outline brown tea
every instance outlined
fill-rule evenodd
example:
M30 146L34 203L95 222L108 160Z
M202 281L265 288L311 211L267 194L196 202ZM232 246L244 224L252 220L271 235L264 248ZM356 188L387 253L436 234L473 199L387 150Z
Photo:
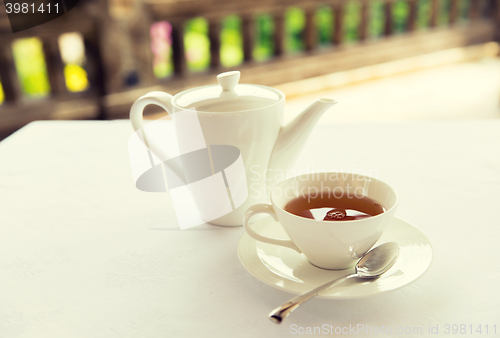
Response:
M325 194L321 196L307 195L298 197L288 202L284 210L298 216L312 219L330 221L339 221L356 220L374 216L385 212L385 209L376 201L366 196L344 194L339 197L332 194Z

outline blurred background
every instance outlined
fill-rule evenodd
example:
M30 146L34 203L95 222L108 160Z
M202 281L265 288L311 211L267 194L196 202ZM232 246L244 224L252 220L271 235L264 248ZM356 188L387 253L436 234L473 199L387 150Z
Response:
M173 94L190 87L216 83L215 74L236 69L242 72L241 82L275 86L287 94L287 120L316 98L327 96L340 100L338 111L325 119L349 121L381 121L457 118L500 118L500 63L497 57L500 32L500 0L291 0L285 1L255 0L229 2L216 0L82 0L67 14L48 23L17 33L11 32L4 5L0 5L0 140L31 121L50 119L108 119L127 118L129 108L135 99L152 90L162 90ZM148 108L153 119L159 112L153 108Z

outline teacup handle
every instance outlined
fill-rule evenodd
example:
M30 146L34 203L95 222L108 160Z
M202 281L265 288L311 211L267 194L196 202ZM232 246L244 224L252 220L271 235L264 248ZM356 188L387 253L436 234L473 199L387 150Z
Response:
M245 213L243 221L243 225L246 232L253 238L258 241L285 247L292 249L299 253L303 253L300 250L291 240L279 239L268 237L262 235L253 230L249 224L250 219L255 215L265 213L271 215L278 223L278 219L274 210L273 206L269 204L257 204L250 207Z

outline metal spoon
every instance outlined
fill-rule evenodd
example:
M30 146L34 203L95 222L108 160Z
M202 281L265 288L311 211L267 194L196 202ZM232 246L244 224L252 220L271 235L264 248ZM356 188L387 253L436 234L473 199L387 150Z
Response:
M321 293L329 289L333 286L348 279L360 277L361 278L377 278L391 268L397 260L399 253L399 247L397 243L393 242L387 242L367 252L357 263L355 269L355 273L336 279L318 287L304 294L295 297L289 300L288 302L272 311L268 316L270 320L277 324L279 324L297 308L303 303Z

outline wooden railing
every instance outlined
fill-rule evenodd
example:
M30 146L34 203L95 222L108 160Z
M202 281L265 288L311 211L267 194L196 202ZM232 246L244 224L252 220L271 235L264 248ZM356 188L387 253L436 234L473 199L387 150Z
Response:
M0 137L34 120L47 119L98 119L104 116L102 101L105 95L105 88L102 80L104 76L100 54L99 29L99 23L95 16L91 15L87 16L75 11L43 25L13 34L10 30L7 17L0 6L0 79L4 93L4 101L0 106ZM16 40L31 37L36 37L41 40L50 89L50 96L42 98L29 98L24 93L16 70L12 44ZM67 88L64 75L64 66L59 48L58 39L63 33L79 32L83 39L86 52L86 67L91 85L88 90L78 93L72 93Z
M451 48L482 43L497 39L500 10L500 0L470 0L467 23L457 24L459 0L450 0L449 19L446 26L438 26L438 8L441 0L431 0L429 30L416 30L417 0L407 0L409 12L405 33L394 35L391 9L396 0L383 0L385 19L383 38L371 39L368 34L369 0L358 0L361 6L358 34L359 40L355 43L344 43L342 30L346 0L254 0L229 2L217 0L148 0L144 3L126 2L128 14L122 17L110 15L108 3L96 0L83 9L77 8L60 18L38 27L15 34L6 31L6 18L0 16L0 77L5 93L5 101L0 107L0 129L19 127L34 119L69 118L126 118L131 104L136 98L150 90L164 90L173 94L190 87L216 82L214 74L235 68L242 71L242 82L272 85L328 74ZM38 35L43 43L52 91L47 99L28 100L23 97L15 70L10 44L14 39ZM57 45L57 37L65 31L81 33L84 37L89 65L91 89L82 93L69 93L64 85L63 68ZM211 60L209 68L205 72L193 73L187 69L184 50L183 25L185 21L198 16L208 19ZM153 56L149 46L149 28L152 22L167 20L172 26L172 40L174 75L164 79L154 77L152 64ZM242 19L242 29L244 62L237 67L224 68L219 60L221 19L233 13ZM300 7L305 12L304 52L287 55L284 46L284 12L290 6ZM255 16L261 13L271 14L274 21L274 57L264 62L254 61L252 55L255 33ZM326 48L318 48L313 14L321 5L333 8L334 24L331 45ZM125 58L133 60L138 81L124 81ZM127 43L120 43L121 35L126 35Z
M172 26L172 36L174 75L164 80L155 79L152 75L146 77L151 81L141 83L147 88L164 90L173 94L190 87L204 84L215 83L215 74L226 70L237 69L242 71L242 82L271 85L303 79L380 63L451 48L482 43L494 40L500 15L500 0L471 0L468 10L466 23L458 23L458 5L460 0L450 0L448 23L444 26L438 24L438 15L440 0L431 0L429 27L425 30L416 30L417 10L417 0L407 0L409 11L406 33L402 34L393 34L392 7L397 0L383 0L385 19L383 37L376 39L371 39L368 34L369 10L370 0L358 0L361 6L361 17L357 43L345 43L343 31L344 8L349 1L343 0L292 0L280 1L258 0L231 2L215 0L189 0L179 1L157 0L145 0L144 11L152 22L167 20ZM183 40L183 26L187 20L201 16L208 20L211 57L210 68L201 73L192 73L187 69ZM242 19L242 27L244 62L237 67L227 68L221 65L219 51L221 22L225 16L237 14ZM272 15L274 22L274 57L264 62L256 62L252 57L255 29L255 16L264 13ZM285 52L284 12L291 6L296 6L304 11L306 21L303 34L305 50L301 53L290 55ZM334 24L331 44L329 48L318 48L314 20L314 13L321 5L333 8ZM134 99L144 93L143 89L126 91L122 86L111 88L105 104L109 116L122 116ZM150 65L151 59L142 60Z

